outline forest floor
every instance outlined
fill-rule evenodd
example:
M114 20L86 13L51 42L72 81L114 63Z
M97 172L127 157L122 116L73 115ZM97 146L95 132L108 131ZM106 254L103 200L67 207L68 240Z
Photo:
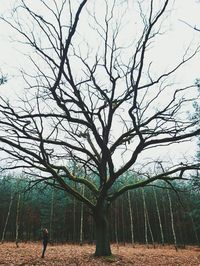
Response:
M148 248L142 245L136 245L134 249L131 245L121 246L112 245L113 256L106 258L98 258L93 256L95 248L94 245L90 245L84 244L83 246L66 244L62 245L48 245L44 259L41 258L41 251L42 247L41 243L21 243L17 249L14 243L5 243L0 246L0 265L20 266L31 265L63 266L68 265L72 266L83 265L90 266L100 265L98 266L108 265L112 266L117 265L122 266L126 265L145 266L172 266L170 265L179 266L200 266L200 248L188 246L184 249L180 249L176 252L173 246L166 246L164 247L158 246L154 249L153 247Z

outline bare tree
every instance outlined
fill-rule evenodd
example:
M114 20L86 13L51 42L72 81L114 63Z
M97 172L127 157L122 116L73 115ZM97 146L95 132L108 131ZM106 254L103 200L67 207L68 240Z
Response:
M159 179L170 182L175 179L183 180L187 171L199 168L199 164L194 163L177 164L167 168L161 173L152 175L144 168L139 173L135 170L141 154L148 149L154 149L187 140L200 133L200 129L196 127L197 121L190 121L184 113L186 105L192 102L194 85L182 87L171 84L171 79L179 68L193 58L198 51L198 47L193 53L189 48L181 60L163 73L153 71L150 52L153 42L162 37L161 26L170 8L171 0L162 0L158 6L154 0L148 1L138 1L139 27L136 35L127 34L124 20L128 19L129 1L89 1L85 0L79 1L53 0L47 1L41 0L35 5L25 0L20 0L18 5L14 9L11 18L2 17L1 21L9 24L21 37L20 42L30 47L28 56L35 70L31 67L27 67L21 72L26 84L25 94L21 94L20 101L12 102L4 98L0 98L0 150L8 155L4 162L4 169L23 168L25 173L31 174L38 181L43 181L55 187L66 191L87 205L94 219L96 227L96 256L110 255L109 227L108 214L110 204L126 191L143 187ZM139 178L115 188L114 185L129 169ZM73 172L74 163L80 169L85 169L85 175L79 175L79 171ZM98 5L102 6L103 14L98 15ZM135 24L131 22L132 15L129 22L130 28ZM85 187L83 195L81 186Z

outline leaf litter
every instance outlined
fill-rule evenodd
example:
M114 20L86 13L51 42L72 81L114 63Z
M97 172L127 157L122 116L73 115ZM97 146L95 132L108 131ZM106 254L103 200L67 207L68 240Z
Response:
M165 246L163 247L158 245L155 249L152 247L148 248L143 245L135 245L134 249L130 244L123 246L112 245L112 249L113 255L108 257L101 257L101 258L93 256L95 246L86 244L82 246L69 244L63 244L48 245L44 259L41 258L42 244L37 242L37 243L32 242L28 243L20 243L19 248L16 247L15 243L8 242L0 245L0 265L19 266L34 265L59 266L63 266L67 265L72 266L84 265L89 266L96 266L113 265L124 266L124 265L145 266L200 266L200 247L189 246L184 249L175 250L173 246Z

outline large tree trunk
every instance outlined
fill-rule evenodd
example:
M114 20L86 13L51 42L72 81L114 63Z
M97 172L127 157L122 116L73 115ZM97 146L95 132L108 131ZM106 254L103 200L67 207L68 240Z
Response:
M98 205L94 211L94 218L96 229L96 247L95 256L107 256L111 255L110 241L109 234L108 212L108 207L106 202L105 202L100 205Z

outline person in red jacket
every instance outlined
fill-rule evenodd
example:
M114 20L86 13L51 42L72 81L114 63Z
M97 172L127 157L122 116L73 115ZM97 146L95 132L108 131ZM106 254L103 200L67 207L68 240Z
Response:
M45 227L42 231L43 237L43 245L42 258L44 258L44 255L47 247L48 241L48 231Z

